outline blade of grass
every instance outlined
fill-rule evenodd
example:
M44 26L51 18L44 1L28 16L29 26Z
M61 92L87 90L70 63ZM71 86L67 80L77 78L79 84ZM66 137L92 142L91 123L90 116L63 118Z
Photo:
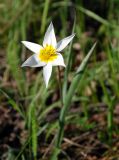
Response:
M28 138L25 143L22 147L21 150L15 159L16 160L18 160L21 155L22 155L28 144L29 144L32 137L31 136L29 137ZM39 136L45 129L46 131L46 129L48 126L48 124L45 125L41 128L40 129L37 134Z
M76 75L73 80L67 94L65 101L64 106L61 111L59 123L61 123L61 125L63 124L64 126L64 122L65 116L69 108L71 103L72 97L73 96L79 82L79 81L83 75L83 71L84 71L88 61L90 57L93 52L94 49L96 45L96 43L95 43L87 55L84 59L80 66L79 67L76 73ZM61 142L62 136L58 136L59 138L57 142L57 147L59 147Z
M36 160L37 156L37 122L35 112L35 107L32 107L32 120L31 124L32 132L32 149L34 157L34 160Z
M63 100L63 104L64 103L67 92L68 79L68 75L70 70L70 66L72 54L71 51L73 41L72 40L69 46L68 52L66 54L68 55L67 60L67 66L65 70L64 77L64 81L63 86L62 93L63 97L62 95ZM73 26L72 33L73 34L74 33L76 22L76 15L75 17Z
M25 115L24 111L21 110L21 109L13 99L6 93L1 89L0 90L0 91L3 95L4 93L4 96L8 99L8 103L11 104L14 110L18 111L21 116L25 119Z
M45 0L43 14L41 24L41 34L43 34L45 29L46 21L47 16L49 7L50 0Z
M95 13L87 9L80 6L76 6L77 9L85 14L90 17L103 24L109 27L116 28L117 28L117 26L113 24L111 24L106 20L101 17Z
M105 87L104 82L103 83L100 79L100 83L102 87L104 93L105 99L105 103L106 103L108 107L107 120L107 127L109 138L109 142L111 145L112 141L112 137L114 126L114 119L113 121L114 113L114 103L115 97L112 98L110 97L108 91L107 93L107 88Z
M77 87L77 85L78 85L83 74L83 70L84 71L88 61L90 57L93 52L94 49L96 45L96 43L95 43L90 50L87 55L82 62L77 71L69 89L67 93L67 94L64 105L61 111L59 121L59 128L57 137L55 147L55 149L51 158L53 160L57 160L58 155L60 152L60 148L64 133L64 129L66 114L67 113L69 108L70 108L71 101Z
M21 95L23 95L24 85L25 83L23 74L19 64L19 59L18 54L20 50L19 51L20 47L19 49L17 42L18 38L18 33L16 30L15 32L11 31L11 33L9 35L12 40L11 42L11 39L8 45L7 52L7 61L9 65L10 69L11 72L13 76L16 81L17 85Z

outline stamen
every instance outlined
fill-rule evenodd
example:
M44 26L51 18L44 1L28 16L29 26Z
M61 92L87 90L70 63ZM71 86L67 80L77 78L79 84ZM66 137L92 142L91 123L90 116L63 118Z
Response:
M46 47L40 50L39 57L40 60L47 63L53 61L57 58L56 50L53 46L49 45L46 45Z

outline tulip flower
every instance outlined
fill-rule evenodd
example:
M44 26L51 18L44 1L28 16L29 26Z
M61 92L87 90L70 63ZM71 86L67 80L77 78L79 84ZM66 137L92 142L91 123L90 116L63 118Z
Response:
M43 75L46 86L47 88L49 80L51 76L52 70L52 66L61 66L65 67L63 56L59 53L68 45L75 35L73 34L63 39L57 43L55 35L54 28L52 22L51 22L46 32L44 37L43 44L42 46L38 44L26 41L22 41L22 42L27 48L33 52L35 53L25 61L22 65L22 67L28 66L31 67L43 67Z

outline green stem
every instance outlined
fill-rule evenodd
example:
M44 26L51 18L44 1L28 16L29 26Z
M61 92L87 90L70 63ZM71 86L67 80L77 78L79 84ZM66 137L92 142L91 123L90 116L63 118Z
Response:
M107 118L108 126L109 140L111 144L112 141L113 127L113 108L112 104L108 106L108 113Z
M54 151L53 156L52 155L51 160L57 160L58 155L60 151L60 148L64 133L65 119L67 112L70 107L70 105L72 98L73 93L74 95L75 90L77 87L77 85L79 81L80 74L77 74L74 78L73 82L71 83L74 84L70 86L69 91L66 98L63 108L61 110L59 121L59 126L57 138L55 146L56 147Z
M109 141L111 144L112 140L113 128L113 108L114 104L113 101L115 100L110 99L109 95L103 81L101 80L100 79L100 83L102 87L104 94L106 98L106 103L108 107L107 120L107 128L109 137Z
M58 79L59 89L61 102L62 108L63 106L63 102L62 89L62 87L61 83L62 85L61 80L61 76L60 67L58 65Z
M64 110L63 103L62 90L61 79L61 75L60 68L58 65L58 81L60 94L61 104L62 108L59 120L59 128L57 137L55 146L53 154L51 157L51 160L57 160L58 155L60 152L60 147L63 136L64 130L65 120L64 116L65 118L64 113L62 116L62 111Z
M41 25L41 34L45 33L44 32L45 27L46 23L46 20L48 12L50 0L45 0L43 13Z
M83 106L84 112L84 116L86 119L87 120L88 120L88 116L89 118L88 113L87 103L84 103L84 108Z
M68 91L66 96L65 99L64 104L61 110L59 121L59 128L56 142L55 147L55 149L51 158L51 160L57 160L58 156L58 155L60 152L60 148L64 133L65 120L67 112L69 109L71 105L72 98L74 94L76 89L77 89L77 85L78 85L80 80L81 80L84 70L86 67L88 60L90 57L96 45L96 42L90 50L86 57L85 57L83 61L80 65L73 79Z
M61 114L62 116L62 110L64 110L63 103L62 91L61 80L61 75L60 68L58 65L58 79L59 85L60 95L61 103L62 107L60 116L59 121L59 131L57 137L56 144L56 148L58 148L59 149L61 144L61 140L63 135L64 125L65 125L65 121L64 114L62 118Z
M59 128L57 137L56 146L57 149L60 149L62 139L63 139L64 130L65 122L65 109L67 109L63 107L63 109L61 111L59 121Z

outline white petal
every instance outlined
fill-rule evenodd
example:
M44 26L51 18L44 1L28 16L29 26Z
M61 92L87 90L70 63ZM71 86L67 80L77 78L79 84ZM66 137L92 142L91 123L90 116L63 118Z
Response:
M22 65L21 67L29 66L30 67L40 67L46 65L46 63L42 62L38 59L38 54L35 54L33 55L26 60Z
M47 65L43 67L43 73L44 79L46 86L47 89L48 84L52 71L52 66L49 62Z
M40 49L44 48L38 44L26 41L22 41L23 44L30 50L35 53L39 53L40 51Z
M76 35L74 34L71 35L63 39L57 43L57 48L56 48L58 52L64 49L70 42L74 37Z
M51 22L45 34L43 44L44 48L46 45L46 44L51 45L54 47L56 47L56 43L57 44L55 35L54 28L52 22Z
M65 63L64 65L64 60L62 55L59 53L58 54L57 59L56 59L52 62L51 62L53 66L62 66L66 67Z

